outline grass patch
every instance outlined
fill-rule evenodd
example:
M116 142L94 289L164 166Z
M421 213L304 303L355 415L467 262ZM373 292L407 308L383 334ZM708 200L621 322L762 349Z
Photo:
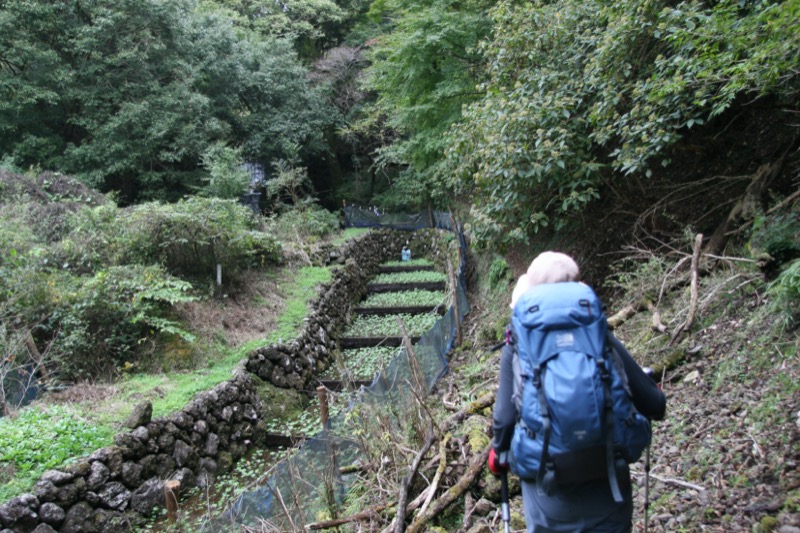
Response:
M341 246L349 240L357 237L367 233L372 230L369 228L348 228L343 231L337 236L330 241L332 245L337 246Z

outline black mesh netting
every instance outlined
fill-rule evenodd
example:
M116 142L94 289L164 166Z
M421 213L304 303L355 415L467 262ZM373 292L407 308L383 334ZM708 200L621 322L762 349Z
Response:
M340 466L358 463L363 453L363 441L356 436L357 432L351 422L358 419L358 411L365 407L374 407L386 417L385 424L402 426L402 418L415 403L414 392L428 394L436 382L449 370L446 355L452 347L456 336L457 321L461 321L470 308L466 294L465 271L466 241L460 227L449 213L433 212L408 215L390 214L375 214L372 210L350 206L344 210L346 225L353 227L368 227L410 230L434 227L455 232L462 250L461 261L457 272L456 305L452 303L447 311L413 346L414 358L402 346L384 370L377 374L369 387L363 387L353 395L345 412L331 418L328 429L305 441L286 458L269 470L260 481L239 497L225 514L204 525L203 532L231 530L243 526L272 530L295 530L326 517L328 509L343 503L345 495L356 475L340 475ZM367 438L380 438L376 434Z

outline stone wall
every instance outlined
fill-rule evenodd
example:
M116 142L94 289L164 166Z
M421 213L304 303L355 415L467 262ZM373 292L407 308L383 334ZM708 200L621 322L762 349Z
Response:
M349 322L351 306L365 296L368 282L377 274L380 264L390 260L399 260L401 247L408 241L415 258L427 257L444 264L446 244L441 230L422 230L414 232L373 231L349 242L340 252L328 257L343 265L335 274L332 282L321 287L321 297L314 303L300 335L293 342L276 344L255 350L247 359L246 369L262 379L282 388L290 387L299 390L314 390L316 376L333 364L334 341Z
M125 423L131 430L116 435L112 446L103 448L58 470L51 470L42 475L31 493L23 494L0 505L0 533L45 533L57 531L65 533L115 533L134 529L157 507L164 507L164 481L172 478L181 482L182 489L212 484L216 475L226 472L252 447L261 444L265 426L260 401L255 390L259 377L280 387L313 391L315 375L331 363L334 340L350 319L350 307L366 294L367 282L376 274L381 263L399 258L401 249L408 239L415 258L428 257L443 268L448 234L433 229L410 232L373 231L347 243L340 251L326 253L327 262L338 262L332 281L321 288L301 331L295 340L258 349L249 355L243 367L236 370L232 379L198 395L183 410L151 421L152 407L146 403L139 406Z

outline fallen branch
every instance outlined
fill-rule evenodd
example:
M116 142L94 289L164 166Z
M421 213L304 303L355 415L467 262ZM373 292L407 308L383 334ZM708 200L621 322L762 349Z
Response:
M644 309L650 311L652 315L651 328L655 331L662 333L666 332L667 329L665 325L661 323L661 314L651 300L645 298L641 301L629 304L612 316L606 320L610 329L615 329L621 325L626 321Z
M439 448L440 462L428 490L428 494L420 510L420 514L424 513L432 500L441 478L446 468L447 462L446 451L447 442L451 436L448 433L440 442Z
M664 478L650 473L650 477L651 477L661 482L666 483L672 484L695 490L700 491L705 491L706 489L704 487L687 482L681 480L670 478Z
M489 443L481 454L474 456L467 470L457 483L449 489L438 499L434 503L425 513L421 513L412 523L406 531L409 533L416 533L423 530L423 526L440 513L455 501L470 488L478 475L483 469L486 463L492 445Z
M631 303L607 319L608 327L613 330L622 324L641 310L641 303Z
M688 314L686 320L677 327L670 340L669 345L674 345L682 333L690 328L694 320L697 307L698 294L699 262L700 254L702 246L703 235L698 233L695 238L691 266L691 299Z
M337 527L345 524L375 519L379 519L380 517L379 513L390 506L387 503L370 509L365 510L347 517L317 522L305 526L305 530L319 530Z
M408 472L402 483L398 499L397 512L394 522L394 533L403 533L405 526L405 511L409 488L424 456L432 446L436 440L436 436L433 430L433 423L431 419L431 424L429 436L422 448L417 454L413 462L409 467Z
M464 408L446 419L442 427L442 431L448 431L454 426L461 423L468 415L476 413L494 405L495 399L495 393L489 393L470 403Z

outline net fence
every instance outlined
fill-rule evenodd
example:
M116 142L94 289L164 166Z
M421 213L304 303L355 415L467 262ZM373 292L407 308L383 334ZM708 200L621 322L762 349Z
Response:
M240 530L244 527L270 531L299 530L305 525L331 516L330 510L342 505L348 490L356 478L356 474L341 474L341 466L357 464L365 457L365 439L375 439L382 435L359 436L357 428L359 412L382 413L384 428L388 430L402 427L404 414L414 407L415 395L428 395L438 380L448 372L447 355L456 340L458 325L470 309L466 293L466 240L460 226L451 214L435 211L413 214L377 214L370 209L349 206L345 211L345 222L348 227L360 227L414 230L433 227L453 232L461 249L453 301L446 312L411 348L401 347L384 369L376 374L371 384L350 394L347 407L330 419L327 428L289 452L289 456L274 466L256 483L243 493L225 513L206 523L203 532Z

